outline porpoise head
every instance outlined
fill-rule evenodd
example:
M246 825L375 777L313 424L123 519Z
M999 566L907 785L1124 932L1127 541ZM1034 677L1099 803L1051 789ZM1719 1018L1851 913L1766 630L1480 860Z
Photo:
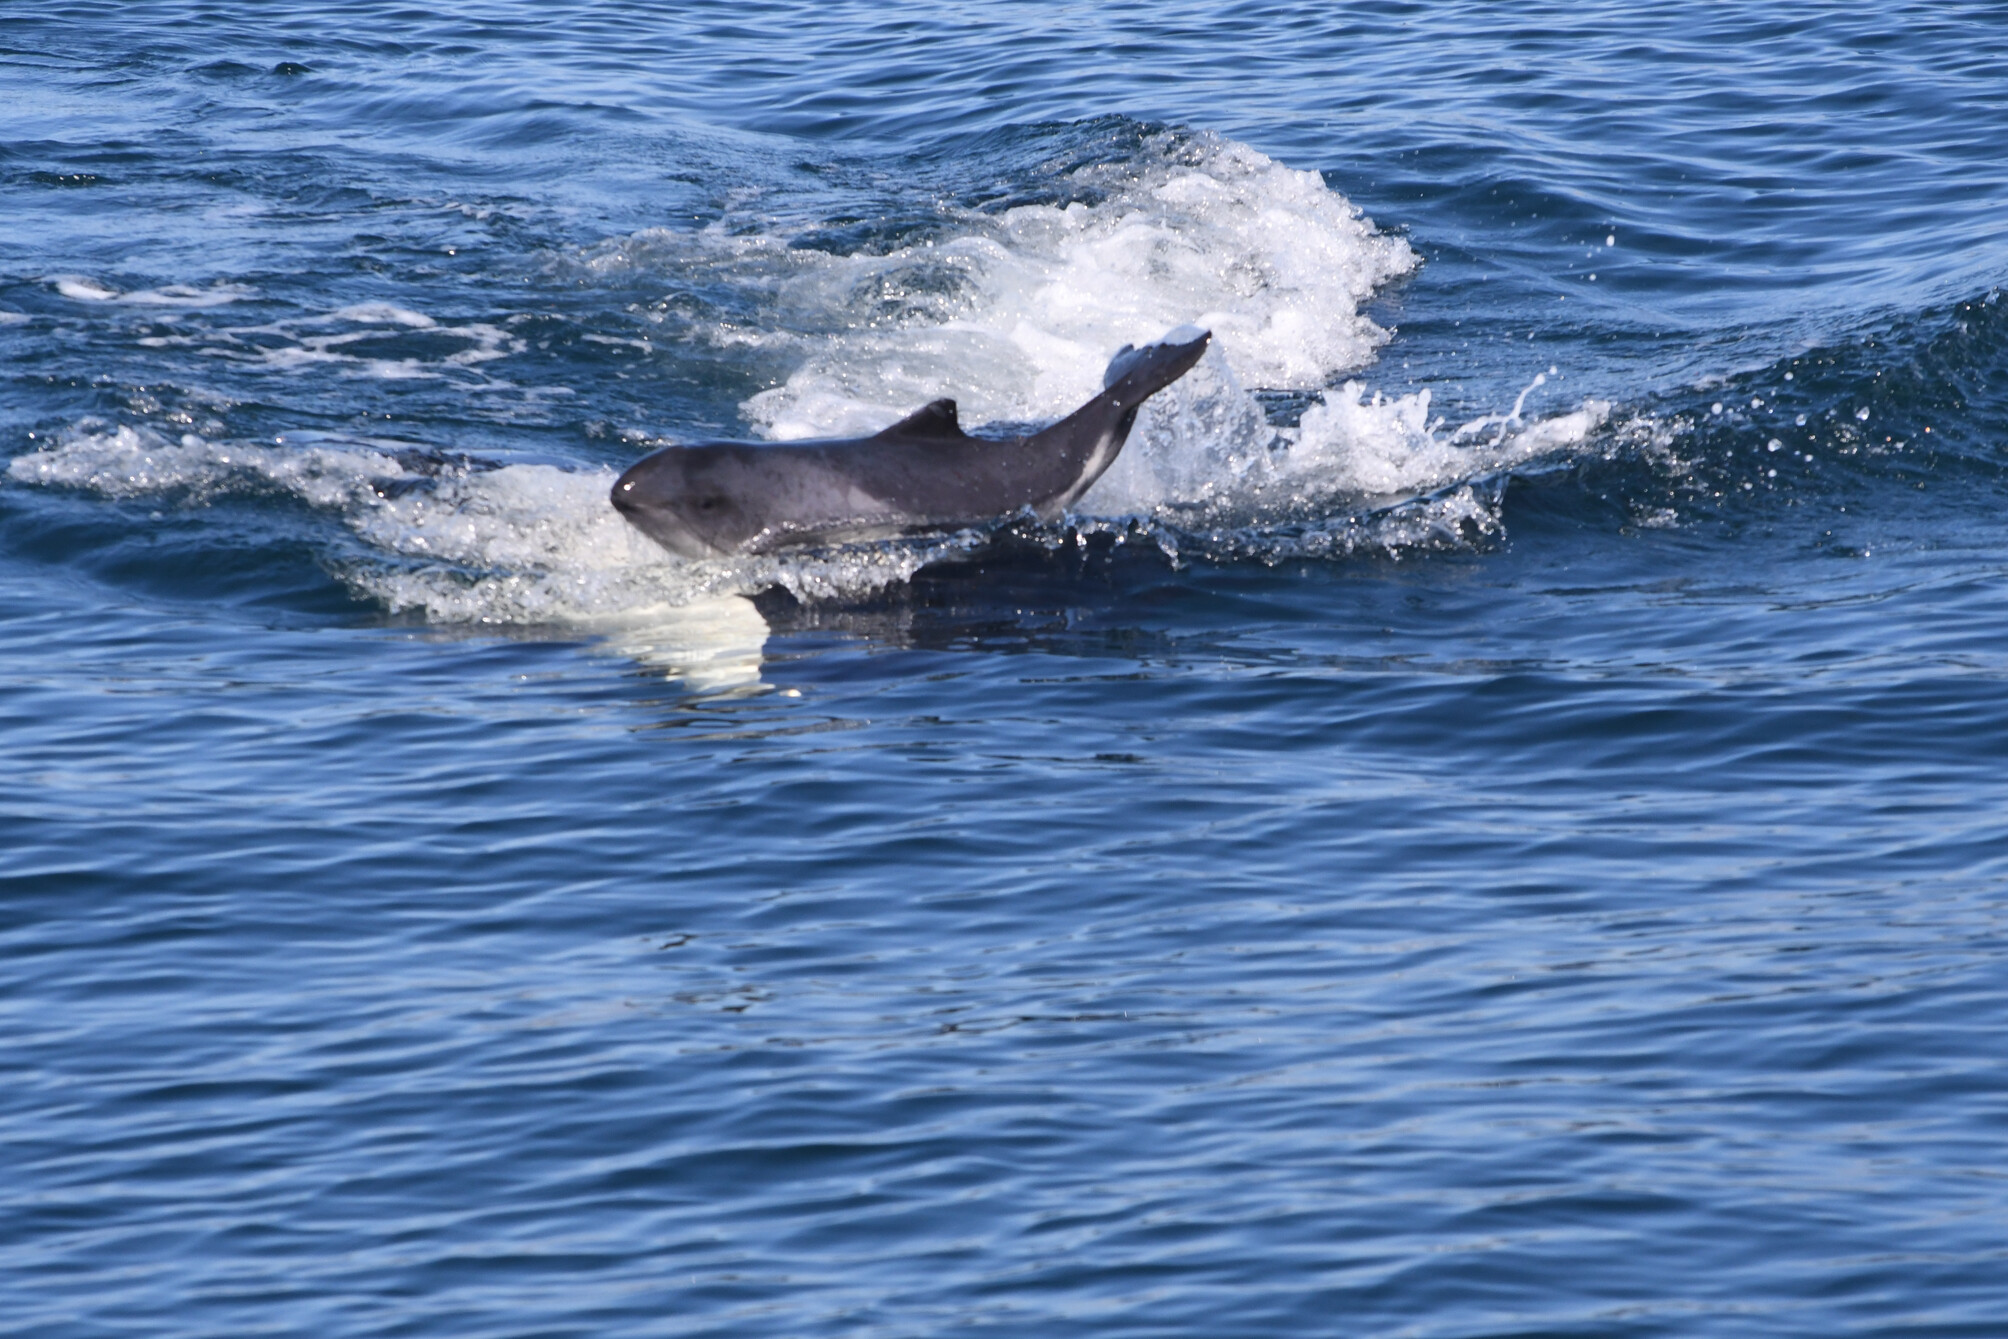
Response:
M740 490L727 486L730 481L715 476L730 464L700 449L672 449L657 452L632 466L617 480L610 494L615 508L630 522L668 550L688 558L720 557L737 551L764 527L745 515L739 501Z

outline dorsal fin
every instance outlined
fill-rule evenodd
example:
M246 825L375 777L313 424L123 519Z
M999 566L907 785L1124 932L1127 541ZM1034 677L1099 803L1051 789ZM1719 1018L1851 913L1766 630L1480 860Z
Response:
M953 399L944 398L933 401L877 434L880 438L930 438L944 440L964 440L967 436L959 425L956 403Z

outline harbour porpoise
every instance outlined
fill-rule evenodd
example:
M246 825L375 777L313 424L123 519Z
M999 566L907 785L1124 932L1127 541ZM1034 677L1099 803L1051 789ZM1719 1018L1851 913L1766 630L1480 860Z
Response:
M1029 510L1045 520L1060 516L1107 470L1121 451L1142 403L1186 373L1204 354L1211 332L1185 325L1142 347L1124 346L1107 366L1103 391L1061 421L1031 435L991 438L964 433L952 398L936 400L875 435L862 438L771 443L715 442L667 447L636 463L616 480L612 504L641 531L672 552L692 559L765 552L789 546L879 538L979 524Z

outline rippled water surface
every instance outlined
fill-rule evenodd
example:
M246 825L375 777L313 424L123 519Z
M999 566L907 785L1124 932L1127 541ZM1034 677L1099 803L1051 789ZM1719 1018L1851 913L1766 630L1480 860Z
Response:
M2008 1333L2008 780L2008 233L2008 24L1995 5L711 4L517 4L398 6L75 4L0 15L0 1017L1 1331L40 1335L1965 1335ZM1111 350L1193 320L1216 332L1207 360L1149 407L1118 464L1064 521L691 564L630 531L604 500L614 473L665 443L864 433L941 394L993 430L1057 418L1096 390Z

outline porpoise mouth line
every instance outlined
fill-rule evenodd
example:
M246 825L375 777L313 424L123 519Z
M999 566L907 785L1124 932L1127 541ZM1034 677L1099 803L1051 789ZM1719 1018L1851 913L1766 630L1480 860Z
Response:
M719 441L667 447L634 464L615 482L610 500L627 520L670 552L689 558L714 558L797 546L966 528L1029 511L1045 520L1063 515L1116 460L1146 399L1183 377L1207 351L1211 331L1182 325L1150 344L1119 349L1104 371L1104 389L1067 417L1031 435L995 438L971 436L961 428L954 399L938 399L869 437L778 443Z

